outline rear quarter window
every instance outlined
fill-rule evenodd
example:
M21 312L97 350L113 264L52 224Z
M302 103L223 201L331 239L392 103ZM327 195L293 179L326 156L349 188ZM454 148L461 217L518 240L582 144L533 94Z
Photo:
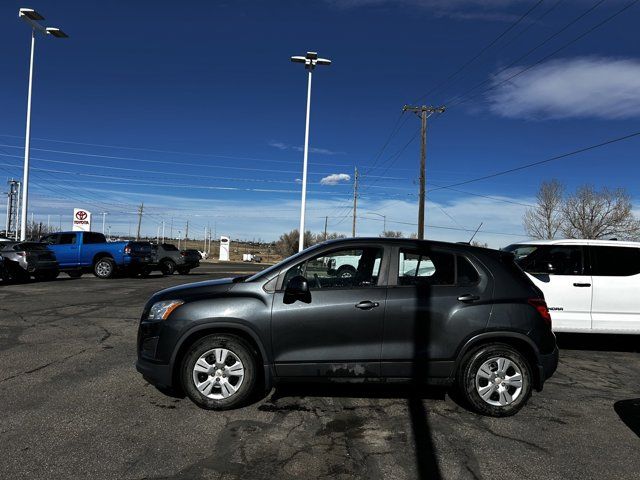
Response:
M592 275L597 276L628 276L640 274L640 248L628 247L604 246L590 246L592 261Z

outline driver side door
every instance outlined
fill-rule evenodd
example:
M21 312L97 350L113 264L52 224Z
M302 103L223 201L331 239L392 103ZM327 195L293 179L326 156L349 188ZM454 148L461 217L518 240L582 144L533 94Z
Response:
M281 288L275 293L272 314L272 345L277 375L283 377L379 377L383 321L386 302L386 256L381 245L343 247L318 254L301 262L282 273ZM308 280L309 292L308 298L291 300L285 292L288 281L300 274Z

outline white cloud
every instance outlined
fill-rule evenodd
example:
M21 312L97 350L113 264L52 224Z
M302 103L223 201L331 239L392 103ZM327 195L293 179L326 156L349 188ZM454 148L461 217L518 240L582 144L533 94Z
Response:
M347 182L351 180L351 175L343 173L337 174L332 174L322 178L320 181L320 185L336 185L342 182Z
M269 146L276 148L280 150L292 150L302 152L303 148L302 146L292 145L281 142L275 141L270 141ZM335 151L329 149L313 147L309 147L309 152L312 153L326 155L343 155L345 152Z
M522 70L523 66L511 68L497 75L493 80L493 85L499 85L488 93L491 110L499 115L510 118L543 119L584 118L615 119L640 118L640 59L620 59L600 57L579 57L571 59L559 59L544 63L504 83L500 84L515 73Z

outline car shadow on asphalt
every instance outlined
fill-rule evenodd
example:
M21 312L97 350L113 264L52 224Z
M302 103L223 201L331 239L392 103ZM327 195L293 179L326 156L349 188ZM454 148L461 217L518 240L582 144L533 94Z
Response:
M640 352L640 335L614 334L576 333L563 333L557 332L556 336L558 347L562 350L580 350L601 351L624 352Z
M636 398L634 399L623 400L615 402L614 407L615 411L628 428L632 430L640 438L640 398Z

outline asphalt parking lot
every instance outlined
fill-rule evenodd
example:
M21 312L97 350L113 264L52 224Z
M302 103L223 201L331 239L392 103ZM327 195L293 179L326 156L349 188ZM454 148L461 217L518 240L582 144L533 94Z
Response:
M398 386L284 386L274 389L267 397L243 409L225 412L202 411L188 400L166 396L145 382L134 369L136 332L141 309L149 294L168 286L226 276L256 268L252 265L206 265L185 276L100 280L88 274L77 280L62 275L55 282L0 286L0 478L184 479L310 479L323 478L410 479L414 478L475 479L637 478L640 471L640 340L636 337L560 336L561 360L557 373L517 416L504 419L481 418L460 407L442 391L424 391L420 398Z

